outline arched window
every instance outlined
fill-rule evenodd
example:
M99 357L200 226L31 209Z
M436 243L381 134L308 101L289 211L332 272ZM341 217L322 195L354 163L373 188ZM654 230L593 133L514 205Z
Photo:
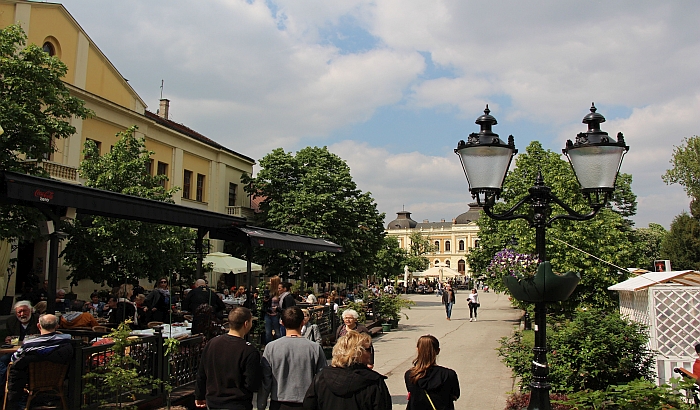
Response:
M434 243L435 249L436 252L440 252L440 242L436 240Z
M49 56L53 56L56 54L55 47L52 43L47 41L47 42L44 43L42 48L44 52L48 54Z
M438 266L440 262L440 261L436 259L434 262L434 266Z
M451 246L450 241L445 241L445 246L444 244L445 250L445 252L450 252L451 248Z
M464 251L465 249L465 242L464 240L460 240L458 243L459 251Z
M464 260L460 259L458 262L458 269L457 269L459 273L464 274L466 269L466 265Z
M450 267L450 260L446 260L445 263L448 268Z

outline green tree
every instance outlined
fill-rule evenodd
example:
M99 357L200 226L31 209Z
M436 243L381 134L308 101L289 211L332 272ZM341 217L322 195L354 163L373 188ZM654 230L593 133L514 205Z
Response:
M557 220L547 231L546 255L555 270L561 272L573 271L581 274L581 281L570 299L557 305L552 305L552 309L571 313L579 305L595 306L613 310L617 305L617 295L606 288L626 278L625 273L584 253L584 251L621 268L638 265L640 257L632 241L631 221L626 218L633 215L635 198L629 186L631 178L623 174L617 181L618 187L609 206L605 208L592 220L582 221ZM552 188L552 192L578 212L587 213L590 209L580 191L580 187L569 164L561 159L560 155L549 150L545 151L539 142L533 141L522 154L518 155L514 168L506 177L500 202L494 206L494 212L502 212L510 208L526 195L533 184L538 171L542 172L545 184ZM476 275L485 274L487 266L498 251L508 247L519 253L535 254L535 230L530 228L525 220L497 221L487 216L477 221L480 228L480 246L466 256ZM488 284L497 290L506 290L502 282L491 280ZM553 204L552 215L566 213L558 205ZM509 245L512 236L516 237L518 246Z
M661 245L661 258L671 260L673 270L700 270L700 222L697 217L684 212L674 218L671 224L669 233L663 238Z
M343 247L343 253L312 252L305 257L305 271L310 280L321 281L331 277L352 281L362 279L377 272L377 255L384 245L383 214L379 213L371 194L361 192L356 186L346 162L325 147L307 147L294 154L286 152L280 148L273 151L260 161L260 169L256 177L244 176L245 190L254 196L263 198L260 207L261 212L259 222L262 226L287 232L329 239ZM290 272L296 277L299 273L299 265L296 261L298 256L294 251L262 249L257 249L255 259L267 267L266 273L284 275Z
M97 283L106 283L113 286L140 278L146 278L152 281L175 273L191 277L195 270L195 257L187 252L192 250L195 236L192 229L96 216L78 220L64 228L69 235L69 240L62 254L65 263L71 267L70 277L73 283L83 279L90 279ZM86 180L86 186L172 203L172 196L179 188L165 189L163 184L168 178L163 175L151 175L146 171L151 152L146 150L144 141L135 137L136 126L116 135L120 138L109 153L99 156L95 143L89 140L84 151L85 160L81 163L80 172Z
M682 146L674 146L673 154L671 160L672 168L666 171L662 178L667 184L681 184L690 198L700 198L700 137L695 136L684 139Z
M402 275L407 261L407 254L405 250L400 247L397 238L390 236L386 236L384 239L384 244L377 254L377 276L384 278L390 278L398 275Z
M411 272L422 271L426 270L431 262L429 260L425 255L429 253L435 252L435 245L431 243L431 239L429 236L425 237L419 232L412 232L409 237L410 245L406 262Z
M654 223L649 223L648 228L639 228L634 231L634 241L638 248L643 263L638 266L649 270L653 270L653 263L655 260L662 259L661 254L661 243L668 233L668 231L661 225Z
M91 113L80 99L70 96L69 91L62 79L67 73L66 65L57 58L50 56L35 44L26 45L27 36L19 26L13 25L0 30L0 101L0 125L4 131L0 136L0 171L13 171L35 175L48 176L39 164L56 150L55 145L56 141L74 134L76 130L70 123L72 117L86 119ZM43 219L34 208L0 205L0 239L5 239L37 235L36 221Z

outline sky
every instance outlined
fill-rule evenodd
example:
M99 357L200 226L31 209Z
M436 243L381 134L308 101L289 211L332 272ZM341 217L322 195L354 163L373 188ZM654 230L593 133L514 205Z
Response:
M488 104L498 123L493 130L505 139L511 133L520 152L534 139L556 152L587 127L581 122L593 102L607 120L601 127L612 136L622 131L630 148L620 171L632 174L637 203L636 228L656 222L668 228L673 218L690 207L682 186L665 184L660 178L669 167L674 147L683 145L683 139L700 134L700 1L663 2L638 0L569 2L556 1L386 0L212 0L196 2L180 0L116 1L68 0L61 2L155 113L161 95L170 100L170 119L186 125L233 150L258 160L277 147L293 153L307 146L324 146L347 161L359 189L371 192L388 223L404 208L415 220L448 221L465 211L472 199L454 147L479 127L474 122Z

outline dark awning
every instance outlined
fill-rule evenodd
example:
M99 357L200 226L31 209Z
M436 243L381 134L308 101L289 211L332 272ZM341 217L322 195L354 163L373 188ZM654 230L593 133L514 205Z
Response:
M245 225L246 219L204 210L98 189L35 176L11 172L3 172L1 201L27 206L75 208L77 214L95 215L162 224L198 228L225 228Z
M237 227L233 229L219 229L210 231L210 238L215 239L233 240L239 242L248 242L253 247L261 247L307 251L342 252L342 247L334 242L320 238L316 238L300 235L286 233L265 228L250 226L244 227Z
M328 240L286 233L265 228L245 227L247 221L242 218L219 213L112 192L30 175L6 171L1 174L0 201L19 205L50 208L58 216L62 216L67 208L76 208L76 214L95 215L169 225L197 228L209 233L209 238L248 243L254 247L262 247L314 251L340 252L343 248Z

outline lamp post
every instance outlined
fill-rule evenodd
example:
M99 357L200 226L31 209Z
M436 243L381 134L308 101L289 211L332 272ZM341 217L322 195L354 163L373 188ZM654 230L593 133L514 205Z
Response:
M588 130L577 135L575 142L568 140L563 151L570 163L591 211L585 214L577 212L558 198L544 182L541 172L537 174L535 181L528 194L510 209L501 213L494 213L492 209L500 195L505 177L513 157L517 152L512 134L505 143L492 130L492 126L497 124L487 105L483 115L475 121L481 128L480 133L470 133L467 142L460 140L454 152L459 155L473 197L489 217L499 221L519 219L525 219L536 231L536 251L541 262L546 261L545 243L545 229L555 221L561 219L581 221L592 219L608 202L614 190L616 180L624 154L630 149L625 144L622 133L618 133L617 140L611 139L608 134L600 129L600 124L606 120L592 104L589 114L584 117L583 122L588 125ZM534 357L532 368L531 396L528 410L551 410L549 391L546 337L546 318L547 308L545 298L535 303L535 345L533 349ZM552 203L559 205L566 213L551 216ZM532 212L515 213L526 204L531 207Z

